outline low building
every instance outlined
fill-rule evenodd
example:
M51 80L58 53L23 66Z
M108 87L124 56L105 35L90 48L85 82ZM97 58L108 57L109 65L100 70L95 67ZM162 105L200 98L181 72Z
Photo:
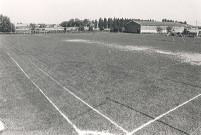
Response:
M64 31L64 27L47 27L43 28L34 28L36 29L31 31L32 34L41 33L63 33Z
M29 24L22 23L19 23L15 24L15 33L20 33L25 34L26 33L30 33L30 29Z
M167 33L167 29L165 28L170 27L171 27L174 32L178 32L182 33L184 30L184 28L188 26L187 24L183 24L175 22L165 22L149 21L131 21L125 25L125 32L132 33L158 33L158 27L162 28L161 29L160 33Z
M192 37L197 36L201 36L201 29L195 28L191 28L193 29L189 29L188 34L188 36L194 36Z
M80 27L67 27L64 29L68 32L78 32L79 28Z

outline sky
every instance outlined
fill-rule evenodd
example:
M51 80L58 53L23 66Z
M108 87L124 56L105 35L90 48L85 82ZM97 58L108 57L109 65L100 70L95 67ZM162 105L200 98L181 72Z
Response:
M153 19L157 21L161 21L163 19L167 19L181 21L185 21L192 25L196 25L197 20L197 24L201 26L201 0L0 0L0 14L7 16L11 19L11 22L17 23L21 22L22 23L41 23L58 24L63 21L67 21L73 18L86 19L84 18L91 19L98 19L101 17L112 18L116 17L117 18L124 18L147 19Z

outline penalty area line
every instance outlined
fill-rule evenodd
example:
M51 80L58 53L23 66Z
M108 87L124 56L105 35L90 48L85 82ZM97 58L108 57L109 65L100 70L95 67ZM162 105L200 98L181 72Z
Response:
M172 109L171 109L165 113L164 113L152 120L151 120L137 128L131 132L126 135L131 135L142 129L156 121L166 115L174 111L179 108L192 101L201 96L201 94L198 94L198 95L192 98L177 106Z

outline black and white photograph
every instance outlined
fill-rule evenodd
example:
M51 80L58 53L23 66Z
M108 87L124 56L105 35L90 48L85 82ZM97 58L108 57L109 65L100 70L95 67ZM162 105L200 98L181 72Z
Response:
M201 135L201 0L196 0L0 0L0 135Z

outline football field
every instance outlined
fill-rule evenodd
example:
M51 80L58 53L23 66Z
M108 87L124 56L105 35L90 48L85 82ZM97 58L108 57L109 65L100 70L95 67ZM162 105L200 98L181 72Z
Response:
M0 118L5 124L5 129L2 135L106 135L201 135L201 38L177 37L168 37L164 35L152 34L148 35L120 33L68 33L69 34L4 35L0 35Z

